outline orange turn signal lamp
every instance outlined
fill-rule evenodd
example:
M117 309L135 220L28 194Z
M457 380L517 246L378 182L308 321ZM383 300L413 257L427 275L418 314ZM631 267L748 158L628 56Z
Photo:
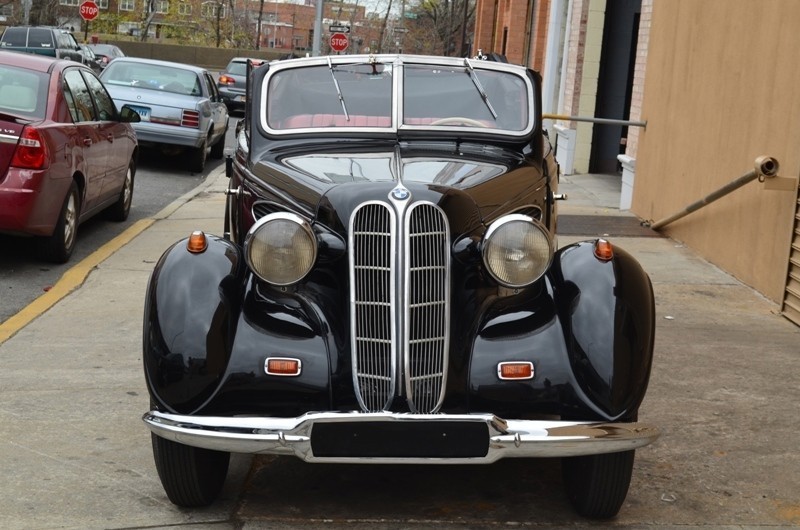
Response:
M499 363L497 369L498 377L502 380L521 380L532 379L534 376L534 367L532 362L522 361L515 361L511 362L503 362Z
M599 237L594 244L594 254L597 259L604 262L609 261L613 258L614 253L612 244L608 241Z
M190 253L194 253L196 254L204 252L207 249L208 245L207 237L203 231L199 230L192 232L187 242L187 249Z
M302 364L299 359L291 358L271 357L266 359L265 364L265 371L267 375L286 376L292 377L295 376L299 376L302 370Z

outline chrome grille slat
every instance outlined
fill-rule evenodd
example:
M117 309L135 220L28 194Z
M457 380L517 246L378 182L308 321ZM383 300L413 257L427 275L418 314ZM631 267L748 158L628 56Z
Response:
M431 301L429 302L417 303L413 304L409 304L410 309L411 308L424 307L436 306L445 305L445 301Z
M433 338L421 339L413 340L409 341L409 344L415 344L430 343L435 342L442 341L446 338L444 337L431 337Z
M387 409L400 390L396 387L400 382L412 412L429 413L438 411L444 396L449 343L449 228L443 212L434 204L423 202L398 207L399 214L387 203L369 202L356 209L350 221L350 255L353 379L359 403L364 411L373 412Z

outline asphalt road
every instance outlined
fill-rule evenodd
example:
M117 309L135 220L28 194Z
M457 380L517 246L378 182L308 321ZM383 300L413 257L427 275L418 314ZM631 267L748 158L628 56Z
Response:
M41 261L35 255L32 239L0 235L0 322L4 322L47 290L72 266L121 233L137 221L153 216L171 202L199 185L207 175L224 164L224 160L208 159L205 170L201 175L187 171L183 156L168 157L153 149L142 149L136 175L133 201L130 214L127 220L121 223L110 222L97 215L79 227L77 244L71 260L65 264L54 264ZM233 134L238 115L230 118L226 145L233 146Z

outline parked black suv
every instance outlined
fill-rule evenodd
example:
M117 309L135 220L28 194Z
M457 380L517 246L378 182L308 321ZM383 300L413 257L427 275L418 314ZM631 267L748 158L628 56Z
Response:
M0 39L0 50L15 51L39 54L58 58L69 59L83 63L87 62L79 44L74 37L68 30L61 28L37 26L20 26L16 27L7 27Z

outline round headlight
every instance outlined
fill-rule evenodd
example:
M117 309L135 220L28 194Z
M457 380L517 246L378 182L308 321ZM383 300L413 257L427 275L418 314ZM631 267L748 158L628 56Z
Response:
M527 216L515 214L503 217L491 224L484 238L483 249L483 257L484 263L491 275L502 285L514 288L527 286L539 279L546 271L550 265L553 255L552 241L544 227Z
M244 241L245 258L252 271L260 278L269 283L282 286L296 283L308 274L315 262L317 250L316 239L310 225L302 218L292 213L274 213L264 217L251 227Z

